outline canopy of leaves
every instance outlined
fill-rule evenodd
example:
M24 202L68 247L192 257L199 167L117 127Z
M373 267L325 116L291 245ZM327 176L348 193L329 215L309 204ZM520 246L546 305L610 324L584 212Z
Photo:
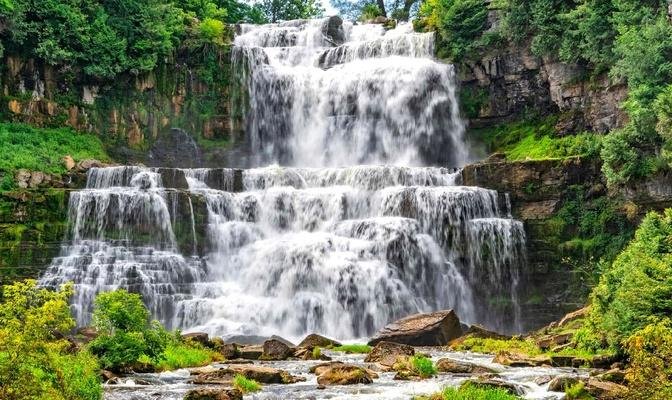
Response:
M64 339L65 335L75 324L69 309L68 300L72 293L72 286L66 286L57 291L38 288L35 281L25 281L3 287L0 305L0 397L4 400L42 399L65 400L75 399L90 400L99 400L102 395L102 390L98 377L98 364L94 357L85 351L75 353L70 350L70 343Z
M320 17L324 14L324 9L319 0L261 0L259 6L268 21L273 22L298 19L304 19Z

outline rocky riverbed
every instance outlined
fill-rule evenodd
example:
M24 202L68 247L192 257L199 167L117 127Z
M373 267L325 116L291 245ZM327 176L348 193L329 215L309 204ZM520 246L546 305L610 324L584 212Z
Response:
M553 377L566 376L586 378L590 371L567 368L538 367L520 368L507 367L494 363L492 356L470 353L445 351L439 348L416 348L417 352L426 353L435 362L441 359L450 359L460 363L472 364L483 368L475 374L451 373L441 373L430 379L405 381L394 379L396 372L383 372L377 364L364 362L365 355L347 355L343 353L324 350L323 353L336 361L359 366L375 371L378 377L368 384L322 386L318 384L317 376L310 372L311 367L318 365L322 361L254 361L253 365L280 369L294 376L306 380L290 384L265 384L260 392L244 395L245 399L265 400L286 399L363 399L408 400L416 396L436 392L447 386L458 386L466 380L484 378L503 382L518 389L519 394L528 399L562 399L565 393L548 391L549 383ZM138 400L153 399L182 400L190 390L209 387L216 388L223 385L198 385L190 383L198 370L183 369L171 372L151 374L139 374L123 378L120 384L105 386L105 400ZM230 364L213 364L213 368L225 368L242 365L236 363ZM482 370L492 370L496 372L483 374Z

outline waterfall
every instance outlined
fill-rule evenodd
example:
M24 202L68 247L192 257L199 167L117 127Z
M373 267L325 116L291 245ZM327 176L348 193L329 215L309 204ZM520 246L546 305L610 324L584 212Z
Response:
M293 339L314 331L344 339L364 338L394 319L413 313L453 307L466 323L481 323L504 332L520 331L517 293L523 276L525 234L521 223L512 219L507 197L488 189L460 186L459 168L468 158L458 107L453 67L433 60L433 35L413 33L406 24L388 32L378 25L353 25L332 19L240 27L233 53L234 66L248 93L246 140L250 156L242 163L246 168L174 169L126 166L90 169L86 188L71 194L69 209L70 228L59 255L40 281L49 287L73 280L77 292L72 304L79 324L90 322L94 294L120 287L141 293L153 315L169 327L226 336L279 334Z

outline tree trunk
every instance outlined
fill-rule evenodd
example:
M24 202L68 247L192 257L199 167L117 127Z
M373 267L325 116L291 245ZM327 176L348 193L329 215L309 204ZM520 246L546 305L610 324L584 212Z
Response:
M387 15L386 11L385 6L384 0L377 0L378 7L379 7L382 14L382 16L386 17Z
M412 7L416 2L418 0L404 0L404 9L403 7L404 14L404 18L407 22L410 18L410 12Z

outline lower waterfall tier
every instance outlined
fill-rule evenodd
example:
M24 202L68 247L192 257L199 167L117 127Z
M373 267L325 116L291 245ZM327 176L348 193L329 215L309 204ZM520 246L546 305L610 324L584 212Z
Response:
M93 297L99 292L121 287L141 293L154 316L171 328L205 331L215 335L280 334L292 338L319 331L344 339L368 336L388 322L414 312L454 308L465 322L482 324L508 333L518 330L517 291L523 274L525 237L522 224L510 218L506 197L490 190L455 185L457 172L439 168L412 168L385 166L359 166L346 168L310 169L272 167L248 170L218 169L177 170L117 167L90 170L87 188L71 194L69 216L70 231L60 256L54 260L41 282L49 287L73 280L77 290L73 303L79 324L89 322Z

